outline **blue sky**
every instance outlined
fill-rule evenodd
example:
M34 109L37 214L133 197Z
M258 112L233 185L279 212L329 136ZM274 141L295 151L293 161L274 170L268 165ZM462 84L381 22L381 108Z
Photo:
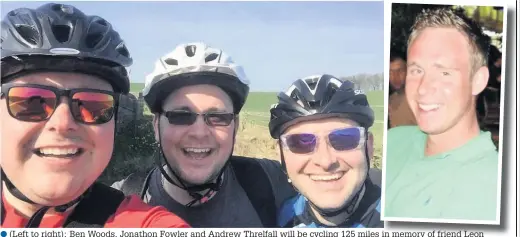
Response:
M316 74L327 73L338 76L347 76L359 73L381 73L384 69L384 32L383 1L373 2L98 2L71 2L88 15L100 15L111 23L124 39L134 60L131 82L144 82L145 76L153 70L155 60L173 49L177 44L198 41L202 41L225 51L238 63L243 65L251 83L251 91L279 91L288 87L290 83L300 77ZM37 7L46 2L13 2L1 1L2 19L8 11L20 7Z

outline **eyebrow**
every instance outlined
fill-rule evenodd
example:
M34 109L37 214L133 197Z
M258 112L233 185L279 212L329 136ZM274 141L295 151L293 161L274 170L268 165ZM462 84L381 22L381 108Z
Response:
M458 71L460 70L459 68L446 66L442 64L438 63L434 63L433 66L440 69L445 69ZM423 68L416 63L417 62L413 62L406 65L409 67L415 66L420 68Z
M458 71L460 70L459 68L446 66L439 63L434 63L434 67L441 69L445 69Z
M410 62L412 63L408 63L407 66L408 67L417 66L415 67L423 68L420 66L415 62Z

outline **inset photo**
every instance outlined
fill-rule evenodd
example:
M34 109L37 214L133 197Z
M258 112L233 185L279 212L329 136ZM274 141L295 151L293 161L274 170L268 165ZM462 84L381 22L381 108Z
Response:
M502 160L501 147L504 95L502 81L507 79L502 76L506 34L506 5L498 6L439 5L430 4L395 3L391 4L390 56L387 60L388 66L388 101L386 151L383 163L383 202L382 219L386 221L481 224L500 225L500 213Z

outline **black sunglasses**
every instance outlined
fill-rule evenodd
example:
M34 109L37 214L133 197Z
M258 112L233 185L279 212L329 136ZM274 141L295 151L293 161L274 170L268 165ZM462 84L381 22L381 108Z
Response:
M50 86L30 84L21 84L7 83L2 85L1 90L0 98L6 98L9 115L18 120L30 122L39 122L47 120L51 117L59 104L62 96L69 98L68 102L72 116L77 121L84 124L103 124L108 122L112 119L117 107L117 94L113 92L109 91L93 89L60 89Z
M164 114L168 120L170 124L175 125L190 125L194 124L198 116L203 116L205 123L210 126L228 126L235 118L235 114L231 113L217 112L197 113L189 111L181 110L174 110L170 111L165 111Z

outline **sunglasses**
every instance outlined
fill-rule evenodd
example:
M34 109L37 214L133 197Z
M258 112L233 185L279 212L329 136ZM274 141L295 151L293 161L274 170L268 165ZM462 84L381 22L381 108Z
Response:
M73 118L77 121L84 124L103 124L109 122L112 118L115 112L117 106L116 93L108 91L92 89L76 89L64 90L49 86L26 84L16 84L8 83L1 86L1 98L6 98L7 106L9 114L14 118L18 120L30 122L39 122L47 120L50 118L60 103L60 99L63 95L69 98L69 105Z
M363 145L364 141L365 133L364 135L365 129L362 127L351 127L347 128L339 129L331 131L327 136L327 143L337 151L346 151L356 149ZM308 154L314 152L316 149L319 141L319 137L317 135L309 133L301 133L297 134L290 134L281 136L282 145L287 148L292 152L296 154Z
M164 114L167 118L170 124L175 125L191 125L195 123L198 116L202 116L206 124L210 126L228 126L232 122L236 115L232 113L216 112L201 113L201 114L189 111L179 110L174 110L172 111L166 111Z

